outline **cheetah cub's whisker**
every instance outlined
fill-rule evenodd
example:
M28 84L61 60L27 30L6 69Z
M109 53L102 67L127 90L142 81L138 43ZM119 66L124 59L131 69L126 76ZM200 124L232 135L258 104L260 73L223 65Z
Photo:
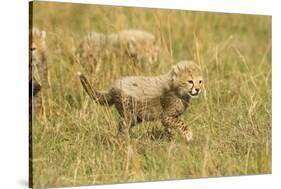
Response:
M173 67L168 73L153 77L136 76L126 77L115 81L110 89L106 91L100 91L93 88L85 76L79 72L77 73L84 89L91 98L98 104L108 106L115 105L116 108L120 116L119 129L120 133L126 131L138 123L145 121L153 121L160 120L168 135L171 135L173 130L178 131L188 143L192 138L192 130L178 117L187 110L191 98L198 96L201 91L203 83L202 75L199 66L192 61L181 61Z

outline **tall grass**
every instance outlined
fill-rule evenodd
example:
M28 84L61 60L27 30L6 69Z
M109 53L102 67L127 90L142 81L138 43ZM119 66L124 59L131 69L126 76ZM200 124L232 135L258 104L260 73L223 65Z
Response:
M44 98L49 104L45 116L33 114L32 135L33 155L33 181L35 187L80 185L174 179L271 173L271 17L261 16L150 9L127 8L103 6L35 2L34 7L34 26L47 31L48 59L50 88L49 96ZM103 64L102 71L91 77L97 89L106 89L114 79L129 75L156 75L168 71L173 63L185 59L192 59L198 62L204 71L205 89L200 97L193 100L190 109L182 117L193 130L194 140L188 145L177 134L172 141L167 141L160 123L154 122L143 123L133 128L130 136L117 136L118 114L114 108L102 107L91 101L84 92L76 75L77 70L84 72L83 68L71 63L75 55L75 49L86 33L92 31L110 33L129 28L136 28L153 32L161 41L161 60L153 66L135 65L117 59Z

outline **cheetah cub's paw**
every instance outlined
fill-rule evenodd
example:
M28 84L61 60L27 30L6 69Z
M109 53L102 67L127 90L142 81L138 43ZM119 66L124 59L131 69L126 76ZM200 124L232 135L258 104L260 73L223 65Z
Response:
M189 129L187 130L183 133L185 141L188 142L190 142L192 140L193 136L192 131Z

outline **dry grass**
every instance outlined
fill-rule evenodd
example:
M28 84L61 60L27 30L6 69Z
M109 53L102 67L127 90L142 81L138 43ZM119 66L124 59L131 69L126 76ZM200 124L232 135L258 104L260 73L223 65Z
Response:
M35 187L79 185L157 180L180 179L214 176L224 176L271 173L271 17L258 16L181 11L94 6L86 6L71 4L42 3L36 2L34 8L34 24L47 32L49 79L51 85L50 96L44 99L50 103L45 115L33 115L32 135L33 155L33 181ZM93 81L98 89L107 88L114 79L127 75L154 75L166 72L171 65L182 59L193 59L201 65L204 71L205 83L205 93L192 101L191 109L182 117L194 131L194 141L187 145L178 135L171 141L166 140L159 123L144 123L134 128L129 138L116 136L117 130L118 116L115 109L98 106L88 99L76 76L77 71L84 71L80 66L70 63L74 56L75 48L86 33L93 30L108 33L128 28L138 28L154 32L161 40L161 57L159 63L150 67L141 65L134 66L127 62L121 62L116 59L111 62L104 62L101 72L94 76Z

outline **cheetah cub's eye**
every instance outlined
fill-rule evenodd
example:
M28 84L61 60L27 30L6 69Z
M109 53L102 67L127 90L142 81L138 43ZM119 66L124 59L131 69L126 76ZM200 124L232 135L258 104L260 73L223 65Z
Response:
M29 49L32 51L35 51L36 49L37 48L33 47Z
M201 80L199 80L199 84L200 84L204 81Z
M188 80L188 83L193 84L193 81L192 80Z

